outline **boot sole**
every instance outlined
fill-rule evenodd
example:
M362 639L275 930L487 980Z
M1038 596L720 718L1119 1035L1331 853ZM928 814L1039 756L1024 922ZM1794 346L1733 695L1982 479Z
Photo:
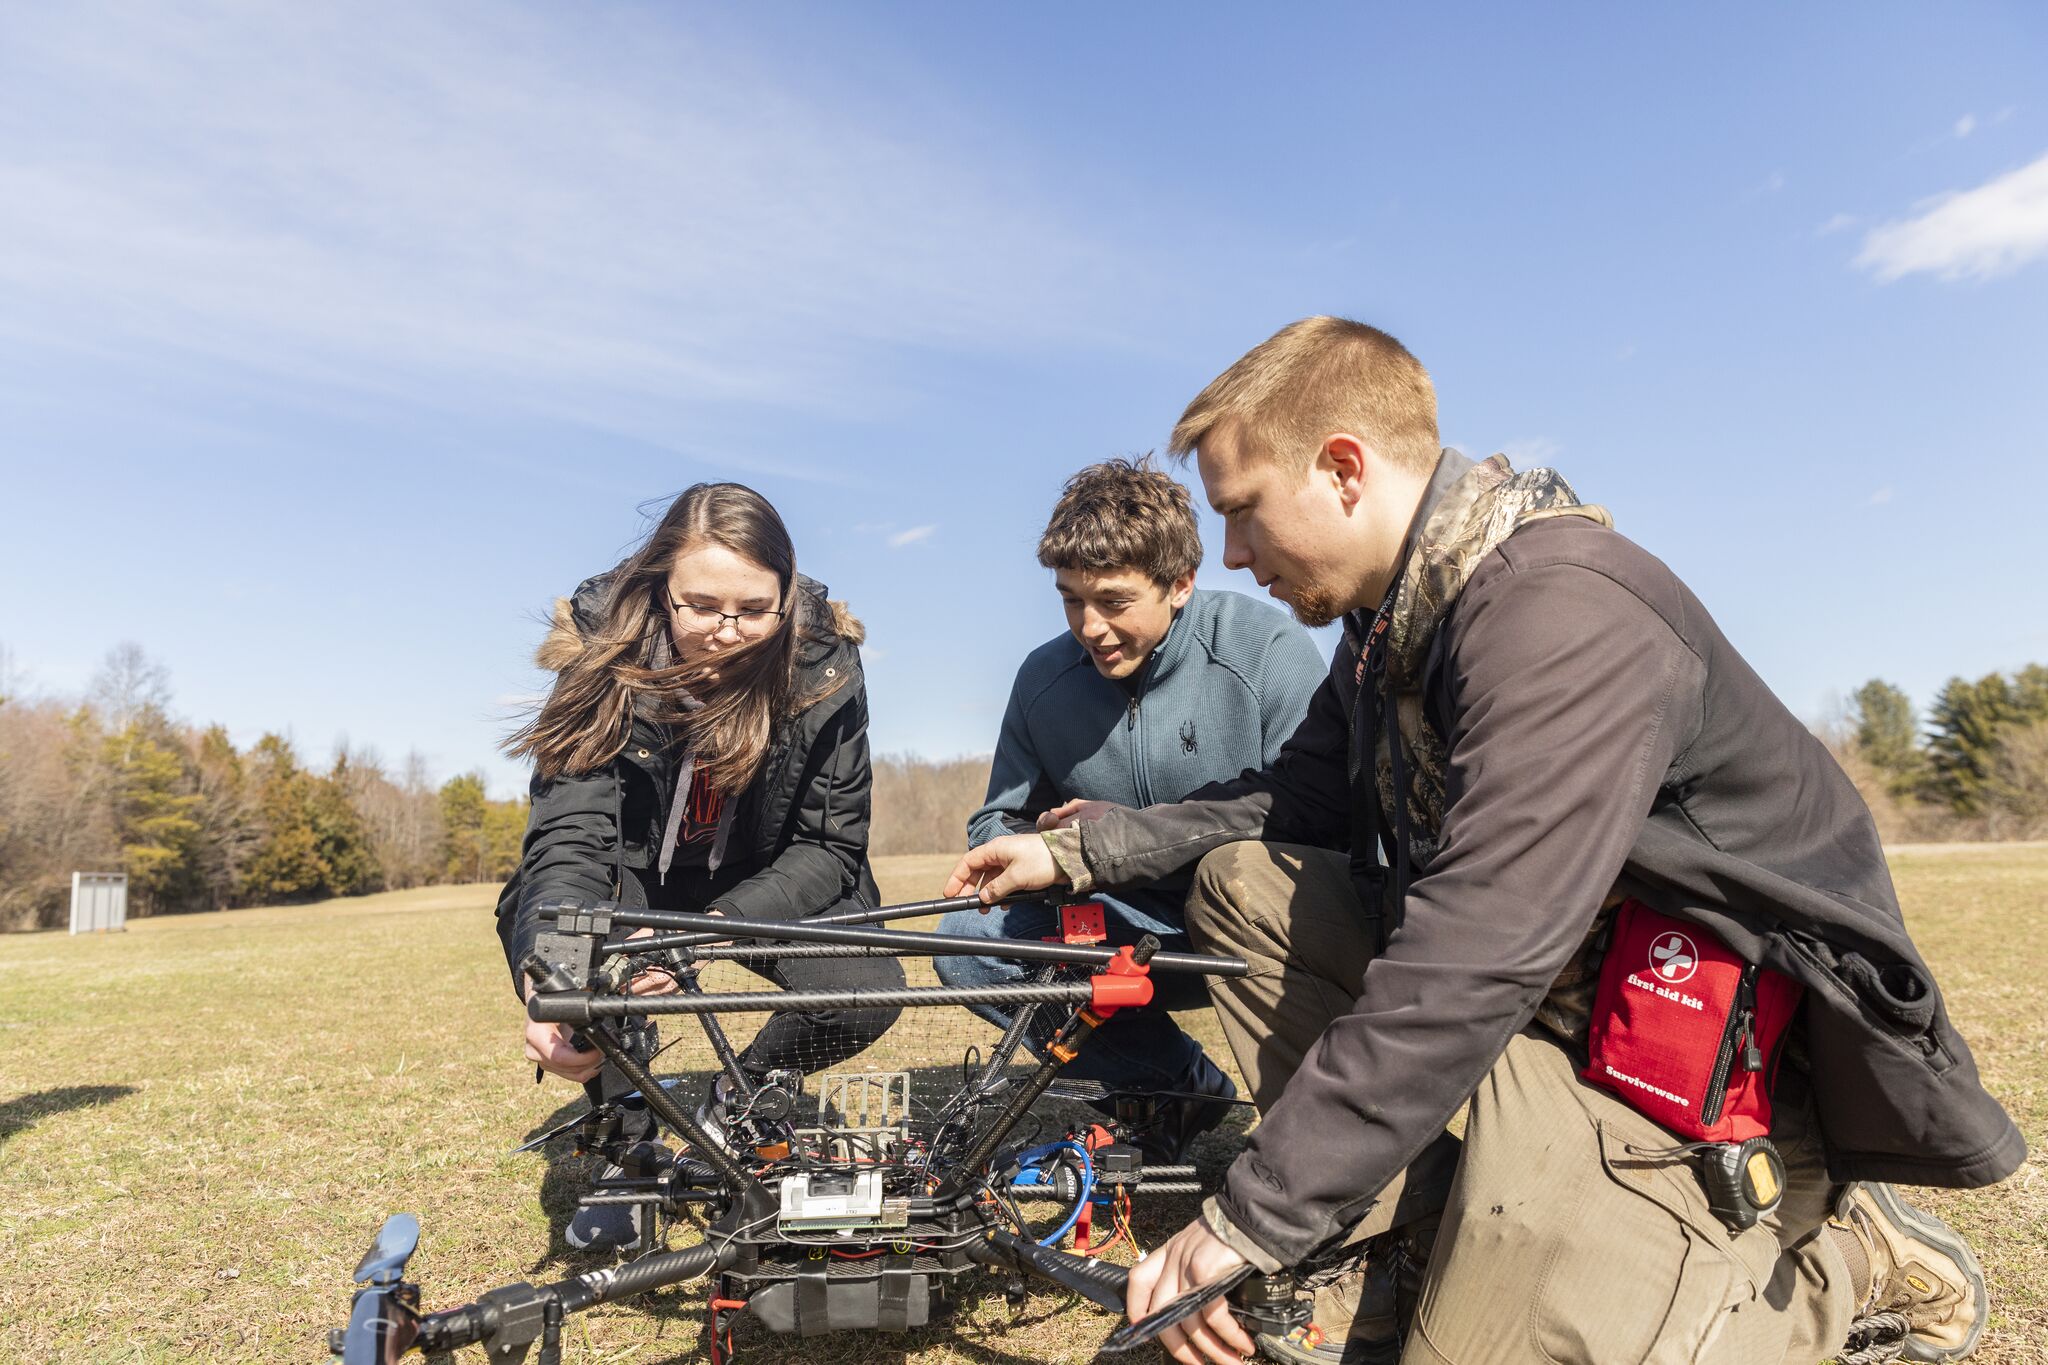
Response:
M1908 1231L1917 1239L1945 1253L1961 1267L1980 1307L1965 1342L1959 1347L1944 1350L1927 1347L1909 1335L1903 1345L1902 1358L1920 1365L1942 1365L1965 1358L1976 1349L1988 1319L1988 1291L1980 1263L1961 1235L1943 1221L1904 1202L1889 1183L1866 1183L1864 1188L1889 1221Z

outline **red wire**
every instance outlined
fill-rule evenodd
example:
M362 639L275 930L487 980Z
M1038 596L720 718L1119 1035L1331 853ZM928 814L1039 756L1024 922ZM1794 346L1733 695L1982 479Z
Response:
M732 1311L743 1310L746 1306L745 1300L730 1300L713 1297L708 1304L711 1365L720 1365L731 1356L729 1333L721 1350L721 1338L718 1328L718 1316L721 1311Z
M1117 1244L1123 1235L1123 1228L1113 1220L1112 1225L1112 1232L1109 1238L1092 1246L1081 1254L1091 1257L1099 1256Z

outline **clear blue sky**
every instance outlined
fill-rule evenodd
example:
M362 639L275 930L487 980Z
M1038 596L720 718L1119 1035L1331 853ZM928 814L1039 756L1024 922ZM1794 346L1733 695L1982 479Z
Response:
M341 735L394 759L417 746L442 777L479 764L502 795L524 777L494 753L512 702L542 686L528 659L549 599L617 558L642 529L639 509L706 477L751 481L782 508L810 571L866 618L875 748L940 756L988 750L1016 661L1061 622L1031 548L1062 477L1090 460L1157 447L1186 399L1246 348L1298 315L1337 311L1393 330L1435 373L1448 442L1555 465L1687 579L1767 680L1804 716L1877 674L1926 701L1943 679L2048 659L2041 484L2048 444L2048 11L2036 3L1674 6L1034 6L315 5L277 2L195 6L7 5L0 19L0 646L43 692L79 691L109 646L131 638L170 669L178 713L252 739L283 729L318 763ZM1205 585L1257 589L1219 566L1214 522Z

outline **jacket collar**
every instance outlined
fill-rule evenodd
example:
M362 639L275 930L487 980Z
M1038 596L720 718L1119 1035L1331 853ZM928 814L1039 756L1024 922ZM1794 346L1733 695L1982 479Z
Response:
M1405 577L1409 561L1416 551L1422 528L1445 496L1474 467L1475 462L1454 448L1444 447L1430 479L1426 485L1406 531L1393 576L1383 600L1372 609L1358 608L1345 615L1343 627L1346 635L1354 641L1362 639L1378 612L1390 610L1393 599Z
M1190 650L1189 642L1195 631L1187 622L1197 599L1192 593L1188 602L1175 612L1166 634L1152 652L1138 675L1140 693L1159 685L1174 671Z

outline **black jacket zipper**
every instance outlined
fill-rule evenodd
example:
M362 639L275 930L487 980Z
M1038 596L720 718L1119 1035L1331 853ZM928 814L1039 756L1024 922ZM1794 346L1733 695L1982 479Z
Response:
M1757 1072L1763 1069L1763 1060L1756 1040L1754 1020L1755 984L1759 968L1756 964L1745 964L1739 979L1733 1008L1723 1034L1701 1110L1701 1122L1707 1126L1719 1123L1725 1106L1727 1086L1739 1052L1744 1072Z

